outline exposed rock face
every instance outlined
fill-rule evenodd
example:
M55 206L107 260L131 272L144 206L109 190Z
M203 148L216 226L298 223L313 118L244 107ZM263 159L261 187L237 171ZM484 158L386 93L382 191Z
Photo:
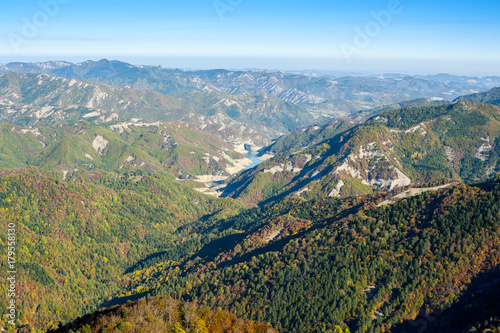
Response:
M340 166L336 167L334 172L338 174L347 174L347 176L360 180L364 185L371 185L393 189L398 186L402 187L411 184L411 179L406 175L395 165L391 161L382 150L378 147L376 142L373 142L366 145L359 146L359 153L349 155ZM383 177L385 178L371 176L371 170L385 170L388 177ZM385 142L384 148L391 152L390 142ZM364 164L368 165L368 169L352 166L355 165L362 165Z
M340 180L335 187L329 194L330 197L339 197L341 193L341 191L342 187L346 184L341 180Z
M475 156L477 158L483 161L487 161L489 157L490 153L493 149L493 146L492 146L490 137L489 136L486 138L482 138L480 139L484 142L482 146L476 151Z
M105 150L109 143L110 142L103 137L104 136L98 135L94 140L92 143L93 148L101 155L103 155L104 150Z

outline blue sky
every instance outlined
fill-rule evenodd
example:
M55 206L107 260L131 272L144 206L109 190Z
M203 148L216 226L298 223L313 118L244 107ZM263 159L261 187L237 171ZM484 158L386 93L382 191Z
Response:
M0 62L59 60L80 61L105 58L122 60L140 64L160 64L172 67L203 68L220 67L234 68L317 69L345 71L398 72L413 73L437 73L444 72L473 75L500 75L500 2L491 0L462 1L398 0L315 1L211 0L163 1L91 0L0 1ZM380 24L372 14L384 11L386 20Z

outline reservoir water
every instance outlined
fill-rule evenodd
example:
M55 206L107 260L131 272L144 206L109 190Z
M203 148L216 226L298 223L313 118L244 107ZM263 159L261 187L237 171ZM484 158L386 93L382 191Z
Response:
M253 154L252 152L248 152L245 156L246 157L252 161L252 164L248 166L245 170L251 169L252 168L262 163L263 162L259 160L257 155Z

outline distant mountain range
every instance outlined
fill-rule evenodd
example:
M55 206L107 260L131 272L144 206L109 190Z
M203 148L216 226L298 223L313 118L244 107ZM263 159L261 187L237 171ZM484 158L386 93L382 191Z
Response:
M356 110L369 109L383 105L419 98L452 100L460 96L485 91L500 85L500 78L496 77L480 78L460 77L444 74L432 76L385 75L374 77L352 77L310 76L299 74L287 74L282 72L260 71L239 71L217 70L191 71L167 68L160 66L137 66L117 61L103 60L97 61L88 61L76 64L64 62L30 63L11 63L0 67L0 72L14 71L20 73L46 73L54 76L99 82L115 86L152 90L169 95L198 91L211 92L215 91L233 95L264 95L296 104L304 104L325 115L345 116Z
M8 72L0 75L0 120L22 126L69 124L81 120L89 120L101 123L107 123L136 118L152 121L187 120L207 129L211 128L229 141L254 141L261 145L268 144L270 139L287 133L305 124L312 124L326 118L319 115L313 115L304 108L291 103L261 95L255 96L242 95L235 96L217 92L208 93L194 92L171 96L166 95L150 90L142 90L110 86L105 84L51 76L47 74L21 74Z

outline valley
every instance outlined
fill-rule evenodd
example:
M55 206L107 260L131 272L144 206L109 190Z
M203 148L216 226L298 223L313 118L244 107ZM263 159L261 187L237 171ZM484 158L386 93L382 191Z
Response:
M437 318L428 325L436 332L455 332L448 323L462 332L496 332L500 311L495 303L500 257L500 112L497 77L477 78L446 75L383 75L363 77L311 76L278 71L184 70L103 60L82 62L12 63L0 67L0 211L3 220L17 224L19 312L15 332L336 332L412 332L421 318ZM9 330L7 310L0 308L0 328ZM0 302L7 302L7 285L1 284ZM476 315L463 316L469 308L477 309ZM9 244L5 234L0 234L2 245ZM7 271L6 262L0 262L1 269Z

